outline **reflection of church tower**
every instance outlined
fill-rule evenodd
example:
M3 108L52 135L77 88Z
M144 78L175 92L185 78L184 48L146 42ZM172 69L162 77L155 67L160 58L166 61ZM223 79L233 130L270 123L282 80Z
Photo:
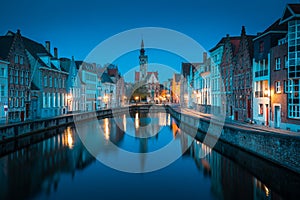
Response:
M147 75L147 68L148 60L148 56L145 55L144 44L143 39L141 42L140 57L139 55L140 65L140 79L138 80L142 81L140 80L145 80L145 79Z

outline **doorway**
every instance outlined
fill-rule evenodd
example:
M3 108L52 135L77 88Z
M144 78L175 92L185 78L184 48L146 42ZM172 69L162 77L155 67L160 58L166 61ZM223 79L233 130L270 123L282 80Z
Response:
M280 114L281 110L280 112L280 106L275 106L274 111L274 126L275 128L279 128L280 126Z
M234 119L237 120L238 120L238 111L235 111L234 114Z

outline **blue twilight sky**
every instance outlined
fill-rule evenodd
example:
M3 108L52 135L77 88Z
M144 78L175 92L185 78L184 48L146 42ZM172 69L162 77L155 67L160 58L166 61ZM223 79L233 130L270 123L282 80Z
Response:
M245 25L247 34L255 34L262 31L282 15L284 8L287 3L295 3L299 0L253 0L249 1L233 0L154 0L150 1L140 0L86 0L82 1L70 0L30 0L22 1L11 0L9 1L1 1L0 12L0 33L4 34L9 30L15 31L20 28L21 34L41 43L47 40L51 40L51 48L57 47L59 52L59 57L70 57L74 55L76 60L83 60L99 43L112 36L126 30L141 27L161 27L176 30L192 38L202 45L207 51L214 46L221 38L227 34L234 35L239 35L241 30L241 26ZM177 70L180 70L180 59L170 59L175 57L163 54L159 56L154 53L151 58L151 50L146 52L149 57L149 62L161 62L170 66ZM133 67L138 65L138 52L133 52L126 58L118 59L117 63L122 73L125 73ZM145 46L147 49L147 38L144 38L145 42ZM140 44L136 42L138 49ZM202 59L199 53L199 61Z

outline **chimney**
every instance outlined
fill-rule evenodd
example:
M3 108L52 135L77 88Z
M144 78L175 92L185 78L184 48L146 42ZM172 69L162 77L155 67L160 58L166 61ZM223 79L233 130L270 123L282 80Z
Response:
M49 54L50 52L50 41L46 41L45 43L45 47Z
M241 36L242 35L246 35L246 33L245 26L242 26Z
M58 56L58 50L55 46L54 51L54 58L56 58L57 60Z
M206 62L207 60L207 52L203 52L203 62Z

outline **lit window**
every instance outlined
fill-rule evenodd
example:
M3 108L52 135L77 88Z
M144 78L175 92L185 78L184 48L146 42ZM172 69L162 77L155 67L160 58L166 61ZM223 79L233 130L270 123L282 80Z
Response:
M275 92L277 93L281 93L281 88L280 81L275 81Z
M281 61L280 57L279 57L275 59L276 65L275 69L278 70L280 70Z

